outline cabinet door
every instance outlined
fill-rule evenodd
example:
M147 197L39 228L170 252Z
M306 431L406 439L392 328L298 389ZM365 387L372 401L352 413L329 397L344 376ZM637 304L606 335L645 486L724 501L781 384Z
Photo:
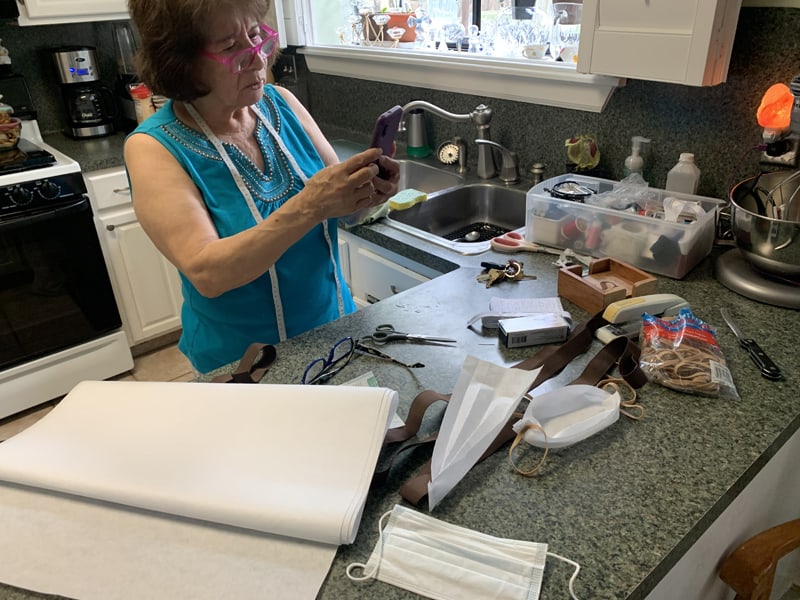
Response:
M32 20L41 19L78 18L85 21L96 20L92 17L100 19L116 18L121 19L128 19L127 2L124 0L17 0L21 20L27 18Z
M359 247L353 256L351 248L351 274L353 283L352 289L358 300L374 303L415 286L430 280L429 278L397 264L365 247Z
M577 68L580 72L693 85L714 85L725 81L742 0L583 0L580 46Z
M116 285L121 310L131 345L180 329L180 311L181 303L180 280L176 270L153 245L136 219L133 209L130 208L97 217L105 240L113 279Z

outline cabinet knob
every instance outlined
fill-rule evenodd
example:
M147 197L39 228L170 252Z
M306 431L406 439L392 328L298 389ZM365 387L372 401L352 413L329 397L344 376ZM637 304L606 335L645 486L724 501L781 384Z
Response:
M115 227L116 226L112 224L108 224L107 226L106 224L106 229L111 232L112 231L114 231Z

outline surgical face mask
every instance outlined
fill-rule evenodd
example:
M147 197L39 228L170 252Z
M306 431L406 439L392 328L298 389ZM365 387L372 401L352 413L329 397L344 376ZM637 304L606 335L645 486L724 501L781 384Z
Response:
M494 598L500 600L535 600L539 597L547 552L547 544L498 538L444 522L396 504L393 511L385 513L380 522L381 536L366 565L356 562L347 567L347 576L356 581L374 578L430 598L441 600L462 600L466 598ZM364 569L364 576L353 575L352 571L358 568ZM383 522L388 515L388 522L383 529Z
M520 474L530 476L536 473L543 464L548 449L571 446L601 431L616 422L621 414L635 420L642 419L644 408L637 404L635 390L621 380L605 380L596 387L582 384L570 385L533 397L522 418L512 426L517 435L509 450L512 467ZM545 453L534 469L520 470L515 461L515 450L523 438L529 445L545 449Z

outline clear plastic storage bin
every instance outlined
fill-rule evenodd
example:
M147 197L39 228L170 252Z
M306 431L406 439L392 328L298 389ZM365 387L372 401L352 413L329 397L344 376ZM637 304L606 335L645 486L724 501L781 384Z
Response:
M572 249L577 252L597 257L611 257L649 272L681 279L710 252L714 241L717 214L724 201L718 199L674 192L643 186L623 186L615 181L566 173L539 183L528 192L526 206L526 239L547 246ZM584 198L568 199L555 197L549 190L563 189L564 182L574 182L594 193ZM677 221L668 220L668 216L676 215Z

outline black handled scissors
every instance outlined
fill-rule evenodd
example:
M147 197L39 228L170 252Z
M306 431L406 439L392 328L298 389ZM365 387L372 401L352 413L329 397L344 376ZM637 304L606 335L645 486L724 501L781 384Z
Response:
M450 338L437 337L418 334L411 334L398 331L390 324L381 324L376 327L374 332L366 337L376 344L383 345L395 341L401 341L428 344L443 344L456 343L457 340Z

